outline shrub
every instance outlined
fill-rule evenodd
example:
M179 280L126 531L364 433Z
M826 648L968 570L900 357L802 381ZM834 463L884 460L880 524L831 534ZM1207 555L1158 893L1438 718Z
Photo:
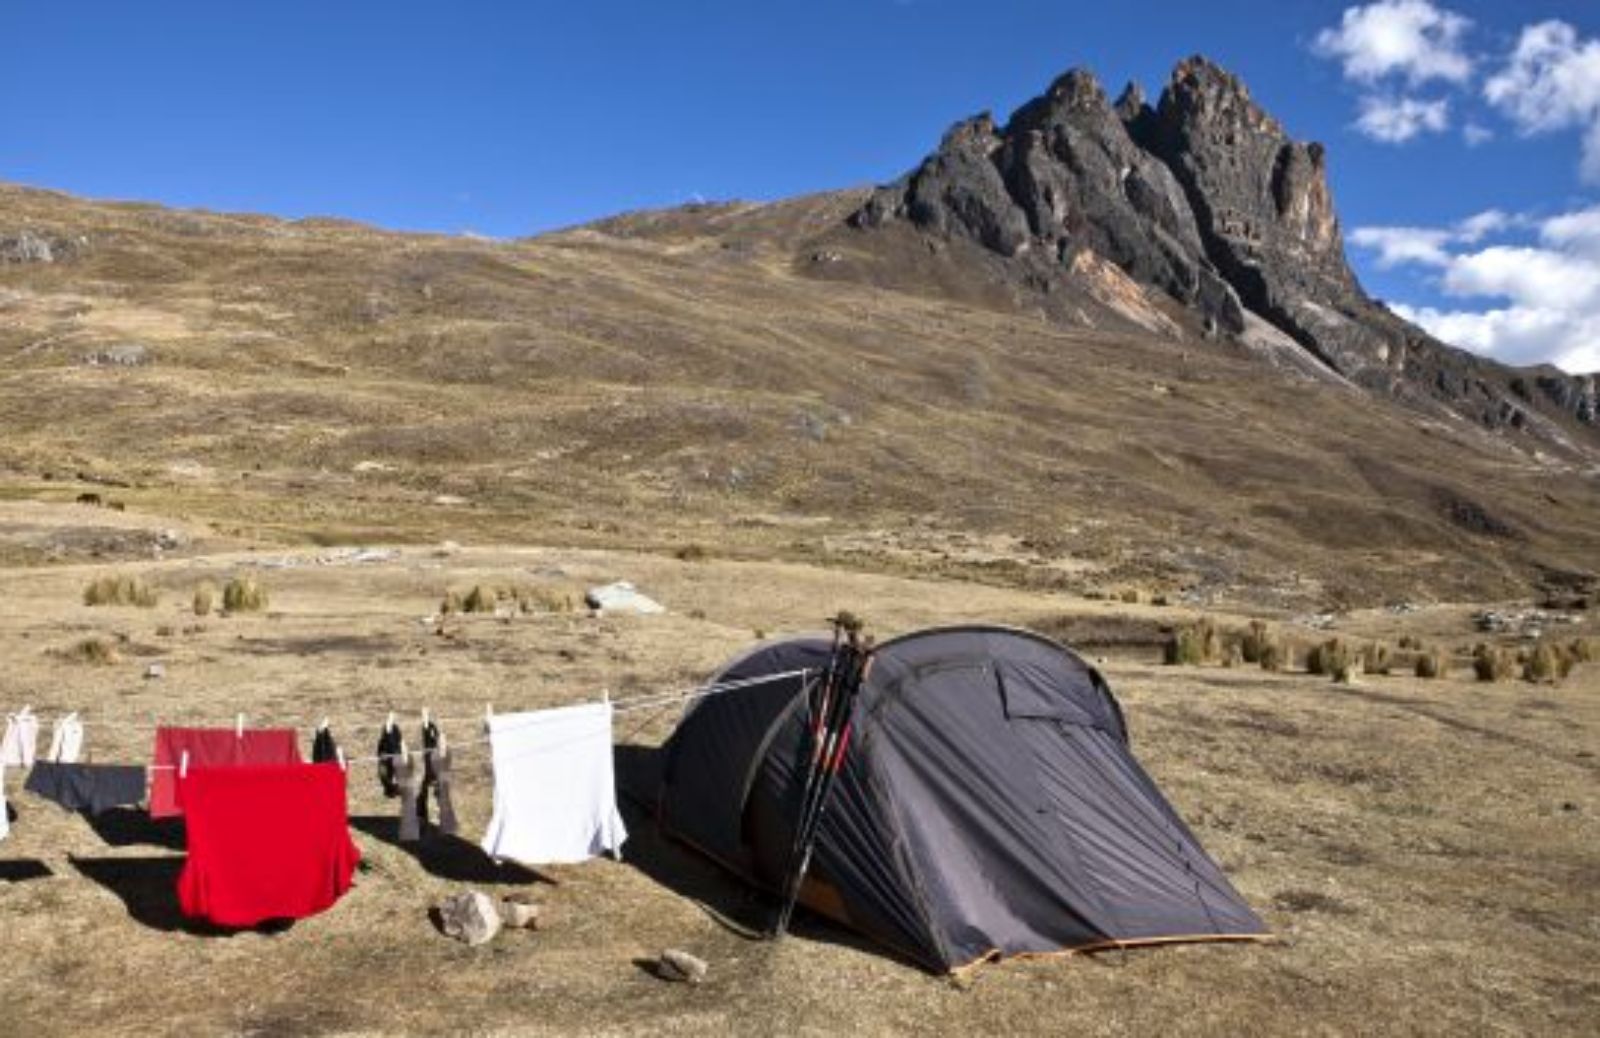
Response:
M1290 647L1273 641L1263 646L1260 651L1258 662L1262 669L1267 671L1276 672L1291 668L1293 664L1293 653Z
M1275 644L1275 638L1262 620L1251 620L1247 630L1242 636L1239 644L1242 658L1245 663L1258 664L1262 662L1264 653Z
M1118 592L1118 597L1121 602L1127 604L1138 604L1141 599L1141 595L1138 589L1125 589Z
M197 586L193 594L192 607L195 616L205 616L210 614L214 608L216 592L215 587L209 582L204 582Z
M137 578L126 576L105 576L91 581L84 590L83 601L88 606L127 605L149 608L156 606L159 597L156 591Z
M675 554L680 561L693 562L705 561L709 556L708 550L702 545L698 543L689 543L678 548Z
M1473 655L1473 669L1479 681L1494 682L1504 680L1511 676L1515 663L1514 656L1504 649L1481 643L1475 647Z
M485 613L491 613L495 611L499 596L497 592L483 585L474 585L461 600L461 612L470 614Z
M1398 647L1403 650L1415 650L1420 652L1424 647L1420 639L1414 636L1406 635L1399 638L1398 643Z
M1567 655L1573 664L1593 662L1596 655L1596 651L1594 645L1590 640L1582 638L1575 638L1569 645Z
M256 612L264 610L267 606L269 597L266 588L250 573L229 580L223 590L223 608L229 612Z
M118 662L120 657L114 645L105 639L97 637L91 637L79 641L63 653L64 658L77 662L92 665L109 665Z
M1307 669L1308 673L1333 677L1349 666L1351 657L1348 647L1338 638L1334 638L1313 647L1307 655Z
M1565 675L1561 672L1566 655L1556 647L1545 641L1541 640L1529 651L1523 664L1523 677L1530 682L1554 682Z
M1392 664L1390 652L1387 646L1381 643L1374 642L1363 647L1360 657L1361 668L1365 673L1387 675L1390 671Z
M537 586L516 589L514 596L520 611L524 613L565 613L574 611L576 600L572 592Z
M1422 649L1416 659L1414 671L1417 677L1427 679L1439 679L1448 676L1449 658L1443 650L1436 647L1431 649Z
M1164 654L1164 660L1167 665L1185 665L1198 666L1207 661L1207 635L1215 637L1214 628L1207 630L1210 624L1203 622L1187 627L1181 628L1173 632L1166 644Z

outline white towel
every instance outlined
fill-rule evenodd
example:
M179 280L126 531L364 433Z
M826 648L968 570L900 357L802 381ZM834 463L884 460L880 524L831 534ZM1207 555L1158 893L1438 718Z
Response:
M75 711L57 720L54 727L47 761L59 763L76 763L80 760L83 737L83 727Z
M491 716L488 721L494 777L493 816L481 845L490 856L534 864L579 862L605 851L616 856L627 834L616 806L612 736L613 708L608 702L526 713Z
M0 763L30 769L35 759L38 729L38 719L27 707L21 713L7 716L7 723L4 735L0 740Z

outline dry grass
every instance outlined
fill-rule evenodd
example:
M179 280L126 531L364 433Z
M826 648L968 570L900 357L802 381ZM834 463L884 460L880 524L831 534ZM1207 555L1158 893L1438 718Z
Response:
M231 579L224 585L222 596L223 608L230 613L245 613L266 611L269 603L269 595L265 586L252 574L245 574Z
M1449 676L1450 660L1448 653L1438 647L1428 648L1421 648L1418 641L1419 648L1413 669L1416 677L1424 679L1441 679Z
M1480 682L1497 682L1507 680L1514 675L1517 664L1516 655L1506 648L1485 643L1479 643L1474 649L1472 660L1474 672Z
M196 587L192 597L192 612L197 616L206 616L210 614L215 606L216 594L216 587L209 582L203 582Z
M465 1020L486 1033L1242 1033L1355 1033L1372 1023L1403 1033L1589 1032L1595 1015L1592 969L1600 938L1586 922L1600 853L1589 827L1595 774L1588 734L1600 726L1600 678L1580 668L1557 703L1524 711L1525 685L1478 686L1395 675L1332 696L1297 674L1154 666L1151 646L1130 644L1099 664L1124 705L1138 756L1283 944L1239 947L1190 946L983 967L965 988L931 977L806 916L783 943L748 941L718 920L759 926L768 908L698 856L655 841L649 820L630 807L625 860L547 869L558 885L489 867L470 846L488 819L492 782L484 760L463 744L456 779L464 843L430 843L417 855L388 841L394 810L367 769L351 772L351 810L367 867L338 906L281 934L189 934L170 906L178 856L160 829L117 819L114 844L83 821L14 794L20 815L0 859L46 862L53 876L0 886L0 928L6 935L5 1019L32 1038L95 1032L322 1033L382 1028L391 1033L458 1034ZM939 580L918 581L794 565L558 549L466 549L442 561L420 550L378 567L298 567L273 574L278 619L250 613L166 640L167 679L142 683L136 659L91 669L40 652L82 622L71 596L88 575L81 570L0 570L0 598L38 606L0 613L0 651L40 712L77 708L113 715L275 719L333 717L335 735L349 752L370 752L365 724L393 708L411 726L424 705L445 718L590 700L604 687L620 696L696 682L750 643L750 629L805 631L841 607L861 611L881 634L976 616L1047 622L1062 617L1060 596ZM464 588L553 567L577 585L627 577L673 610L657 618L559 614L528 623L470 625L448 649L414 620L437 603L439 580ZM426 913L442 896L470 885L495 893L528 891L545 907L545 925L470 951L436 934ZM708 958L712 977L700 988L661 984L633 964L671 945ZM96 761L146 760L148 733L93 730ZM167 583L234 572L238 557L162 562L149 576ZM1085 624L1154 623L1139 607L1085 602L1071 606ZM670 710L632 736L653 743L672 729ZM1464 637L1465 615L1429 635ZM470 724L445 726L454 743L472 735Z
M121 662L121 656L112 640L100 637L90 637L79 640L60 653L61 658L73 663L95 666L107 666Z
M86 606L134 606L142 608L152 608L159 603L159 594L140 579L124 575L108 575L93 579L82 591L82 600Z

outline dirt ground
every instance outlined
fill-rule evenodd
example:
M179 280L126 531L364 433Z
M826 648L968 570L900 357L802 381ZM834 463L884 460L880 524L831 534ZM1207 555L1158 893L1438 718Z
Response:
M5 782L17 818L0 851L0 1033L36 1036L79 1034L978 1033L1594 1033L1600 1013L1600 665L1588 665L1558 687L1373 676L1350 688L1305 675L1242 669L1161 667L1149 647L1121 644L1102 664L1130 719L1135 751L1279 940L1269 944L1183 946L988 965L960 983L926 974L812 917L779 944L750 938L770 907L696 856L661 841L631 803L624 859L533 871L490 863L474 846L489 815L491 781L476 724L487 703L502 711L689 686L760 635L810 629L840 606L862 612L881 635L963 618L1035 624L1077 613L1104 623L1184 614L1045 593L759 562L690 561L613 551L495 547L447 550L406 546L395 557L365 564L332 549L181 554L158 561L0 569L0 705L51 715L75 708L89 721L87 747L96 762L148 761L153 719L309 725L326 715L349 753L371 754L384 713L433 710L458 748L460 839L435 837L416 851L395 842L394 802L383 799L371 765L352 769L350 814L364 863L353 890L330 911L277 932L208 933L179 917L172 888L182 857L182 829L152 824L137 810L84 820L22 792L14 769ZM664 616L595 618L584 613L460 619L441 637L430 618L444 593L480 581L570 592L609 579L629 579L670 608ZM445 895L466 888L531 892L545 907L546 925L471 950L438 934L428 912ZM272 593L266 614L195 618L189 604L195 584L254 569ZM1402 616L1366 615L1338 620L1366 636L1414 631L1471 642L1466 607L1437 607ZM85 607L80 594L93 575L137 573L163 592L155 608ZM710 979L698 988L660 982L644 965L665 947L682 947L710 961ZM618 741L651 745L670 732L679 708L619 714ZM120 661L103 667L71 661L59 653L90 635L116 641ZM147 681L145 666L160 660L167 676Z

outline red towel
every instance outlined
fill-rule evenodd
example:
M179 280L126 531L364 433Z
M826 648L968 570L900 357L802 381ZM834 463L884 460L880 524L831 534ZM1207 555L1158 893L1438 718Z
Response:
M178 897L183 914L229 927L249 927L268 920L305 918L329 908L349 889L360 855L347 830L346 772L338 766L307 764L195 768L192 759L190 772L176 783L186 816L188 856L178 881Z
M172 817L184 813L174 794L176 771L184 751L188 751L190 767L220 767L250 764L289 764L302 762L296 736L292 729L247 729L241 734L234 729L186 728L159 727L156 732L149 798L149 815L154 819Z

